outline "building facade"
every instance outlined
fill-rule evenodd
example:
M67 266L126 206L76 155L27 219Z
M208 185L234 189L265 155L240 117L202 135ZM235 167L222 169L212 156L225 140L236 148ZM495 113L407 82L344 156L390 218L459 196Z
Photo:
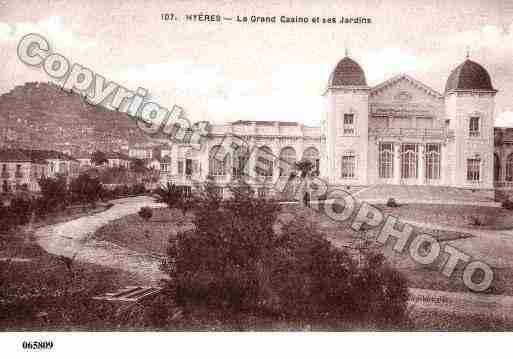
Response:
M169 181L184 185L197 181L214 180L221 188L241 176L242 163L250 166L258 161L261 168L248 178L257 186L265 189L269 185L288 178L297 160L306 159L313 164L319 176L334 186L363 186L381 184L448 186L486 191L493 190L496 184L513 181L513 151L504 150L509 143L513 144L513 136L502 135L503 141L499 143L497 139L502 130L494 128L494 97L497 92L486 69L468 58L450 73L443 94L404 73L372 87L367 84L364 71L357 62L346 56L336 66L330 76L324 96L325 104L325 116L319 127L305 126L295 122L239 121L223 125L213 125L210 137L203 146L175 145L167 155L169 165L162 174L162 182ZM241 146L226 146L227 139L237 138ZM511 164L508 173L508 160L503 156L510 156Z
M0 149L0 175L1 179L0 194L14 194L20 191L40 192L39 182L40 178L61 176L65 177L68 181L78 176L79 172L79 162L68 155L56 151L40 150L16 149L5 149Z

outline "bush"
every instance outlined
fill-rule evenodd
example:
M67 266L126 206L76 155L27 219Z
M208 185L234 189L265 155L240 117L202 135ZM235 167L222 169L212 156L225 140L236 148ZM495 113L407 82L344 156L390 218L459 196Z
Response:
M146 189L143 183L137 183L132 186L130 190L132 195L140 195L146 193Z
M186 190L185 186L178 186L172 183L167 183L167 185L156 190L157 201L161 203L165 203L170 209L178 209L182 211L184 215L195 207L197 200L196 196L192 195ZM206 194L210 193L212 196L214 191L209 190Z
M505 200L502 203L502 207L508 210L513 210L513 200L512 202L509 198Z
M289 222L280 224L277 220L281 207L273 200L254 197L251 189L241 186L232 189L233 196L223 201L204 190L198 198L198 204L195 208L194 229L171 236L165 263L162 268L171 276L167 286L179 305L196 304L213 308L221 308L232 313L256 311L297 319L319 319L326 318L370 321L381 326L402 322L405 318L408 293L405 279L385 263L382 258L369 253L363 266L358 266L346 252L334 247L317 228L304 217L296 218Z
M142 207L139 211L138 213L140 217L146 221L150 221L148 220L152 218L153 212L151 208L149 207Z
M493 222L493 218L489 216L483 215L470 215L468 219L469 224L475 226L484 226L488 225Z
M70 185L70 189L71 197L73 202L94 204L99 198L102 192L102 186L98 178L89 176L90 175L86 173L82 173L76 178L71 181Z
M399 206L395 199L393 198L389 198L387 201L386 206L389 207L396 208L394 207L399 207Z
M59 176L55 178L43 178L39 180L39 185L41 189L41 210L44 214L55 211L63 209L67 207L69 200L69 194L66 181L66 178L62 176Z

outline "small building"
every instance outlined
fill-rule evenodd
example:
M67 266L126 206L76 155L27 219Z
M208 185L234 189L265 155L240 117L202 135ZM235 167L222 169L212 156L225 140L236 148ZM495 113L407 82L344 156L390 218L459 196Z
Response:
M0 149L0 175L1 179L0 192L5 193L14 193L18 191L24 191L39 192L40 188L38 182L41 178L48 177L64 176L68 181L78 176L79 170L79 162L70 156L57 151L45 150L19 149Z

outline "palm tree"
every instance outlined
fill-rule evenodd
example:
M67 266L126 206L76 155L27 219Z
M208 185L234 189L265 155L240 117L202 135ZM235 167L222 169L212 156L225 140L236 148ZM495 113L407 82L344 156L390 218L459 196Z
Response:
M297 162L296 161L295 165L297 169L300 173L301 174L301 178L305 178L311 172L313 168L313 164L308 160L301 160Z
M309 207L310 203L310 194L308 190L309 186L308 176L311 172L313 168L313 164L308 160L303 160L296 162L295 166L300 172L301 182L301 186L300 184L301 190L300 195L301 195L300 199L305 207Z

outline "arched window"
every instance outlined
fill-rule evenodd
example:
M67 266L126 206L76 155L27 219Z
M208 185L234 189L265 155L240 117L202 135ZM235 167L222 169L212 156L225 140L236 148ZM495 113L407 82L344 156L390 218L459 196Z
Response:
M341 160L341 177L344 179L350 179L355 178L356 162L356 157L354 153L355 152L350 151L345 153L344 153Z
M260 176L267 177L273 177L273 154L270 148L266 146L261 146L263 147L258 148L256 156L255 172Z
M506 166L506 176L505 180L508 181L513 181L513 153L507 157Z
M394 155L393 143L379 143L379 178L393 178L393 153Z
M233 154L233 167L232 169L234 178L235 177L240 177L247 173L247 169L246 167L249 160L249 152L248 148L243 146L238 146L235 150Z
M311 162L313 166L313 171L317 172L318 173L320 169L319 162L320 162L320 158L319 151L314 147L308 147L303 153L302 160L307 160Z
M418 149L417 144L408 144L406 143L401 145L401 177L405 179L413 178L417 178Z
M440 179L440 154L441 156L440 148L440 144L426 144L426 165L425 163L426 169L426 179L431 179L435 180Z
M280 175L282 177L288 177L295 167L296 157L296 153L293 147L287 147L283 149L282 149L280 153L280 159L279 163Z
M209 175L214 176L225 176L227 173L228 155L223 147L217 145L212 147L209 154Z

